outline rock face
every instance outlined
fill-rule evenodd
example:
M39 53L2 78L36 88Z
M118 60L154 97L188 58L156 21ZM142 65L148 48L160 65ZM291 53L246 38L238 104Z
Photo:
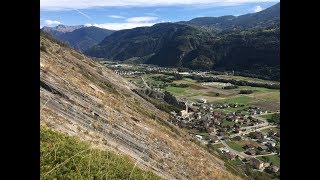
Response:
M40 39L40 64L40 100L41 106L40 113L41 122L54 129L82 139L91 142L92 146L97 148L113 150L117 152L125 154L138 161L137 166L149 169L166 179L240 179L226 170L222 161L213 156L206 151L189 140L189 135L180 130L166 121L170 115L159 110L132 91L136 87L121 77L97 62L67 47L64 47L58 44L49 36L41 32Z

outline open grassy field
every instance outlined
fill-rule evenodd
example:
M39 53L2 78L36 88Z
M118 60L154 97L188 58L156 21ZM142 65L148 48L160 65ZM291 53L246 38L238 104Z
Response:
M279 93L281 91L277 89L271 89L260 87L243 86L238 86L237 90L251 90L255 91L252 93L262 93L271 92L275 92Z
M193 84L189 84L190 88L197 90L205 89L209 89L205 87L204 86L198 85L194 83Z
M164 89L167 91L171 93L175 96L179 96L186 95L186 91L187 91L191 88L189 87L185 87L187 88L178 87L168 86Z
M223 120L222 123L223 126L228 126L226 125L232 126L236 123L232 121Z
M239 96L235 97L225 98L225 99L218 102L222 103L235 103L242 104L246 104L254 100L253 98L246 96Z
M216 77L223 79L229 79L242 80L251 82L266 83L280 83L278 82L266 80L255 78L248 77L238 76L221 75L220 75L216 75Z
M229 112L227 110L223 109L214 109L214 112Z
M238 158L235 159L229 162L236 166L241 166L239 165L243 164L241 160Z
M258 143L253 141L247 141L241 140L243 141L229 141L225 142L233 149L241 152L245 151L245 149L241 148L247 144L251 144L255 146L258 146Z
M212 146L216 149L223 147L225 146L221 143L217 144L212 144Z
M196 80L195 80L188 78L184 78L181 80L177 80L172 82L178 84L183 84L196 83Z
M135 166L134 162L127 157L116 154L110 151L104 151L90 148L90 145L75 138L64 134L55 132L41 125L40 132L40 179L138 179L162 179L149 171L145 171Z
M189 78L183 78L185 79L173 81L172 83L177 84L188 84L191 89L199 90L202 89L207 89L206 87L202 86L198 83L197 84L196 80L193 80Z
M268 156L258 157L258 159L262 160L262 161L271 163L276 166L280 167L280 157L277 155L272 155Z
M239 141L229 141L225 143L233 149L237 151L242 152L246 150L244 149L243 149L241 144L239 143L237 142Z
M199 130L193 129L185 129L187 132L199 135L204 136L209 136L209 133L205 132L200 132Z
M226 108L224 109L230 111L234 112L240 110L241 110L241 111L249 108L250 107L246 105L244 106L240 106L235 108L231 107L230 108Z
M248 96L253 98L257 100L265 101L270 102L280 102L280 93L278 92L268 92L264 93L260 93L258 94L252 93L254 94L249 94Z
M264 118L268 120L271 119L271 118L273 114L266 114L264 115L258 116Z

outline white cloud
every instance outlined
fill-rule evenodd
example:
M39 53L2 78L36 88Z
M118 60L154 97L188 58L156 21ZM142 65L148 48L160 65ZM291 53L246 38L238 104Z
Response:
M127 22L132 23L145 23L151 21L153 21L159 18L155 17L143 16L145 17L134 17L126 19Z
M101 28L112 30L118 30L127 29L131 29L136 27L140 27L151 26L155 24L156 23L133 23L127 22L125 23L110 23L94 24L85 24L88 26L95 26Z
M45 20L44 22L46 26L53 26L61 24L61 22L53 20Z
M107 6L111 7L118 6L138 6L142 7L151 6L178 5L198 5L202 4L213 5L233 5L246 3L269 2L279 2L279 0L183 0L185 1L177 0L122 0L81 0L40 0L40 10L54 10L75 9L73 8L79 9L83 9L95 7L103 7Z
M126 17L115 15L111 15L107 17L118 19L124 19Z
M125 22L109 23L104 23L98 24L96 23L92 24L88 23L84 25L87 26L95 26L101 28L112 30L133 29L131 28L142 27L151 26L155 24L156 24L156 22L152 22L158 19L157 17L144 16L142 17L133 17L125 19Z
M260 6L256 6L254 9L254 12L258 12L263 10L264 9Z

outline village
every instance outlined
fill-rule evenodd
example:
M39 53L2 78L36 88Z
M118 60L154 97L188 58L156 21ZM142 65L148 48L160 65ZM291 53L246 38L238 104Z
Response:
M126 77L130 77L134 78L135 77L139 77L143 74L148 73L160 73L158 74L167 73L178 73L182 75L199 75L203 76L207 74L209 72L197 71L193 71L195 70L188 72L180 72L176 69L178 68L165 67L161 67L153 65L149 65L141 64L138 65L126 64L115 62L105 61L101 61L101 64L103 64L107 67L114 70L115 73L122 76Z
M236 167L242 169L249 168L253 170L276 175L280 174L280 123L269 121L272 115L281 112L275 108L271 109L250 105L245 102L237 102L238 99L246 99L247 97L238 95L240 90L237 86L227 81L219 82L214 81L204 82L197 82L192 77L215 77L224 78L227 80L236 78L240 79L244 77L234 76L234 72L226 72L222 75L217 75L203 71L196 71L180 72L177 68L163 67L142 64L136 65L105 61L101 63L113 70L116 73L126 78L138 87L144 89L149 89L159 92L169 91L171 93L182 102L185 102L185 109L179 112L171 111L169 122L189 133L193 137L195 141L209 148L215 152L222 158ZM263 89L258 89L253 92L261 95L261 93L277 93L277 90ZM226 97L233 100L230 102L212 102L213 98ZM272 84L274 83L250 78L247 82L266 83ZM174 84L180 81L173 78L175 74L179 74L183 77L180 84ZM213 93L200 92L203 88L212 89ZM205 98L196 98L198 92L203 97L211 98L211 101ZM188 87L182 87L187 84L190 86L192 90L186 91ZM246 86L242 88L254 88ZM272 101L274 106L276 101Z
M172 112L171 122L181 128L189 130L190 134L203 144L221 145L222 147L217 148L220 153L230 160L240 159L241 164L250 164L255 170L264 171L272 173L277 173L280 167L264 161L260 159L265 156L275 155L280 156L280 131L271 130L266 132L261 130L266 130L278 128L279 125L268 122L259 116L268 114L269 112L256 107L252 107L245 111L238 111L225 113L222 109L231 107L236 108L244 105L232 104L219 104L215 105L207 103L205 99L199 99L198 103L192 103L186 104L186 109L178 113ZM240 149L245 151L241 151L232 148L230 144L235 142L246 142ZM195 111L189 111L188 106L192 106Z

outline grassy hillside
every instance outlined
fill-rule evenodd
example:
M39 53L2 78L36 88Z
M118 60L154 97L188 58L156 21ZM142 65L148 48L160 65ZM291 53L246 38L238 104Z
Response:
M142 170L134 165L134 162L127 157L119 155L109 151L105 151L94 149L92 149L88 143L81 141L74 137L55 132L44 126L41 126L40 133L40 178L43 179L112 179L148 179L153 180L161 178L148 171Z

